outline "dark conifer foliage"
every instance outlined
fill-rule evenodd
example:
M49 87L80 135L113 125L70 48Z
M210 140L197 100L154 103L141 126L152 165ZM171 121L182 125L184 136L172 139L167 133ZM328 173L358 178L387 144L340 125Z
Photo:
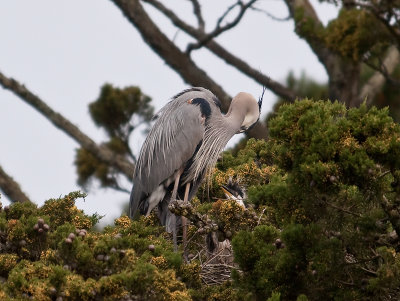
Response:
M142 134L147 131L154 112L150 97L144 95L138 87L127 87L122 89L114 87L110 84L106 84L102 86L99 97L89 105L90 114L95 124L104 130L107 136L108 141L102 144L114 153L124 157L128 160L135 162L136 160L129 143L132 132L138 129L142 129ZM75 164L77 168L78 178L78 183L86 189L93 180L99 180L101 187L109 187L117 190L128 191L128 188L124 188L120 180L119 171L98 158L91 152L83 148L79 148L76 153ZM141 132L136 131L138 135Z
M47 200L41 208L31 203L17 203L0 209L0 298L47 300L237 300L396 300L400 298L400 240L400 126L391 119L387 109L368 108L364 105L349 110L340 102L304 100L281 106L269 121L270 137L268 141L251 139L237 153L225 152L211 176L190 204L184 204L179 200L173 203L173 212L187 217L190 222L188 233L187 258L182 257L183 245L177 254L172 249L172 239L158 223L156 214L134 221L125 216L116 219L115 224L99 231L94 227L100 217L86 215L75 207L75 199L85 195L76 191L58 199ZM243 205L225 196L220 187L229 182L234 182L244 189Z

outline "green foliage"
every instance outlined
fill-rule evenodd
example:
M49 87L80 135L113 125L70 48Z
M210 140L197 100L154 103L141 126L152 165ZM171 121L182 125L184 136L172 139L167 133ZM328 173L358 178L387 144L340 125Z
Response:
M254 229L240 232L233 239L235 259L243 273L236 273L234 279L241 293L246 294L250 291L256 300L264 300L279 292L281 300L318 300L324 298L343 300L365 299L384 300L390 296L398 296L399 278L399 210L400 126L389 117L387 109L367 108L364 104L359 108L347 109L340 103L304 100L288 105L283 105L269 124L270 140L262 145L263 152L258 151L259 157L253 156L258 164L259 173L266 163L271 173L265 178L252 183L249 188L249 201L259 208L265 208L263 223ZM248 145L241 152L254 153L254 142L250 140ZM227 163L238 161L239 156Z
M377 20L373 14L363 9L342 9L337 19L332 20L327 28L325 39L327 45L338 52L345 57L347 57L355 61L360 61L364 55L369 51L373 51L388 45L390 41L390 35L385 26Z
M233 301L241 301L243 297L239 295L237 290L233 287L232 283L227 281L221 285L207 286L203 286L199 289L195 290L191 289L191 296L194 301L198 301L202 300L207 301L224 301L228 300Z
M393 44L394 40L388 27L383 24L382 21L377 19L373 12L375 3L373 3L370 10L364 8L346 7L341 10L337 18L333 19L325 28L318 22L316 22L314 16L307 15L306 10L301 6L296 9L294 13L294 17L296 24L296 31L300 37L305 38L312 45L316 46L318 45L325 46L333 50L341 56L355 62L361 62L365 55L368 54L377 57L381 56L389 45ZM392 8L386 8L389 12ZM382 12L384 11L382 6Z
M282 300L280 298L280 293L273 293L270 298L267 299L267 301L278 301Z
M302 294L301 296L300 294L296 300L299 301L308 301L308 298L304 295Z
M96 157L90 152L85 149L81 148L76 151L75 163L77 170L78 177L78 181L77 181L79 185L86 188L90 184L92 180L97 179L100 183L101 187L118 187L118 173L113 167L108 165L104 163Z
M127 87L123 89L113 87L111 84L105 84L102 88L98 99L89 105L89 110L93 120L97 125L105 129L110 137L120 136L125 137L138 125L143 122L149 122L153 115L153 109L150 104L151 99L147 96L142 94L141 90L137 87ZM132 116L134 115L138 119L134 124L132 121Z
M59 300L130 300L191 300L190 295L184 283L177 278L183 276L188 283L194 283L198 271L192 269L189 275L189 265L183 269L181 254L173 252L171 243L163 229L153 225L149 218L133 222L125 215L115 221L115 226L108 226L101 232L96 232L93 228L95 218L86 215L75 207L75 199L86 196L79 192L73 192L61 198L48 200L40 209L31 204L14 204L0 211L0 221L3 226L0 233L0 276L4 277L0 284L0 300L10 299Z
M122 89L114 87L110 84L105 84L101 89L98 99L89 105L89 110L92 118L96 125L104 129L110 139L102 145L108 148L117 155L124 156L130 159L135 159L129 146L129 139L132 132L139 127L144 126L143 130L146 131L153 115L153 108L150 103L151 98L143 94L138 87L127 87ZM80 147L76 152L75 164L77 169L78 179L78 184L85 188L95 179L100 182L101 187L110 187L116 189L122 189L119 185L119 172L112 167L106 164L100 160L89 151Z
M313 17L314 16L309 16L306 11L307 10L300 6L295 10L294 15L294 19L297 25L295 31L296 29L296 32L300 37L316 41L320 40L320 37L323 33L324 29L321 24L318 24Z
M181 253L172 252L171 236L158 226L155 214L132 222L126 215L117 219L114 226L107 226L101 233L92 230L98 216L88 216L75 207L74 200L85 195L76 191L62 198L49 200L40 208L30 204L15 204L0 211L0 278L0 300L31 298L38 300L52 300L60 297L64 300L222 300L396 300L400 298L400 241L400 128L388 114L388 109L368 108L364 105L350 110L338 102L306 100L281 106L269 123L270 138L267 142L250 139L245 146L234 154L225 152L213 173L190 206L182 209L197 219L189 227L188 262L183 261ZM206 272L207 262L215 259L215 254L204 254L205 238L209 233L216 234L219 241L231 241L234 253L232 276L211 286L205 284L205 272L210 277L210 264ZM247 187L246 208L224 196L221 189L230 179ZM208 194L219 199L215 201L208 200Z

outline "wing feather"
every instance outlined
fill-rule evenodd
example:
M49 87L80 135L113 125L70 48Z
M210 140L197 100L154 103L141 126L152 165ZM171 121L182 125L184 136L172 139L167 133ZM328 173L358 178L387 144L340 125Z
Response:
M149 134L148 139L153 141L145 142L139 157L140 164L135 175L140 180L142 188L146 193L149 193L162 182L174 174L174 172L183 166L185 162L189 160L193 154L198 144L202 139L204 134L204 125L201 124L201 113L197 106L192 106L189 104L183 104L180 108L179 113L173 114L169 114L169 118L159 118L159 123L154 125L155 131L154 136Z
M130 204L130 213L131 217L135 216L140 204L146 196L150 194L162 183L171 177L178 169L183 168L185 164L194 154L197 146L202 140L205 132L204 119L199 106L191 104L187 101L195 97L204 92L192 91L185 94L181 94L178 98L171 101L157 114L158 116L143 145L136 166L134 176L134 184L131 195Z

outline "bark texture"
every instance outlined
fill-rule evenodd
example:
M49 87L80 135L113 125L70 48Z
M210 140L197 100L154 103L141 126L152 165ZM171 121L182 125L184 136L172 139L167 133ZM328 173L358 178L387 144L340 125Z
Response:
M18 183L14 181L14 179L5 172L1 166L0 167L0 188L9 199L12 202L31 202L31 201L28 197L21 189Z

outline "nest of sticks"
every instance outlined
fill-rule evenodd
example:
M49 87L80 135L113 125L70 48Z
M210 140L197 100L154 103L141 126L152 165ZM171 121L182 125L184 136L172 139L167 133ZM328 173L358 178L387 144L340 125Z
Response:
M227 281L231 281L231 276L232 270L240 271L237 265L233 261L233 254L231 245L229 240L225 240L224 242L219 243L218 249L211 253L207 248L203 246L203 248L197 253L198 254L189 260L199 260L201 269L200 274L201 281L206 285L219 285Z
M211 259L201 264L201 268L200 277L203 283L207 285L219 285L227 281L231 281L231 274L233 269L238 270L236 266L224 263L214 262ZM220 256L217 253L216 256Z
M200 249L195 256L191 256L188 261L196 260L200 260L201 268L200 277L203 283L207 285L218 285L231 279L232 270L240 271L237 265L233 261L234 257L231 243L228 238L221 242L214 239L214 248L211 252L207 243L200 244L193 242L189 238L189 242L197 245L197 249ZM168 205L172 213L180 216L184 216L194 225L198 227L197 234L204 236L208 234L215 234L219 229L218 224L205 214L200 214L194 210L190 203L185 203L180 200L175 200Z

